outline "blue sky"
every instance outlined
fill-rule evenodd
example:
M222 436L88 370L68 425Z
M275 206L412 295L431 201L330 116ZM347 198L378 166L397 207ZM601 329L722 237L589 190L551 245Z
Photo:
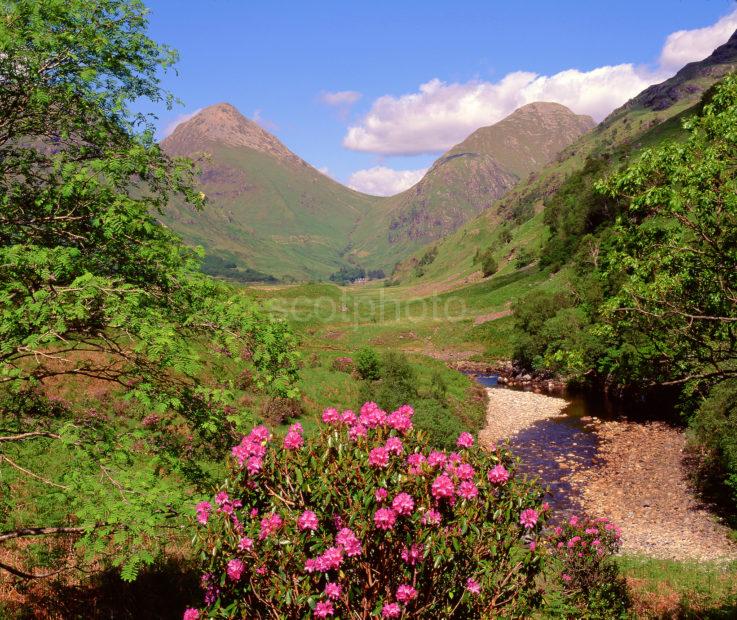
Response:
M618 2L557 0L415 1L335 1L148 0L152 37L179 50L181 57L176 73L167 74L163 83L185 103L174 110L155 109L162 134L182 117L210 104L227 101L274 133L294 152L340 181L374 193L392 193L412 183L438 154L478 127L496 122L521 105L535 99L554 100L599 119L647 85L671 75L685 62L703 57L737 28L735 0L622 0Z

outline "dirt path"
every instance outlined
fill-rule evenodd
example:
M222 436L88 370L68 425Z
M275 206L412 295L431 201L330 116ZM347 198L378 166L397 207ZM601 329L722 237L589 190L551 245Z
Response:
M519 456L535 465L530 473L539 475L552 489L554 499L560 491L570 496L569 502L559 502L564 515L570 507L582 509L594 516L607 516L622 527L622 552L676 560L737 560L737 544L730 541L727 528L719 523L717 516L700 504L689 486L684 458L685 437L682 430L660 423L639 424L625 420L606 422L584 417L588 431L595 434L593 458L579 458L573 446L560 446L554 435L555 430L561 428L565 419L561 413L568 403L564 399L532 393L497 388L488 390L487 426L479 433L479 443L488 447L508 437Z

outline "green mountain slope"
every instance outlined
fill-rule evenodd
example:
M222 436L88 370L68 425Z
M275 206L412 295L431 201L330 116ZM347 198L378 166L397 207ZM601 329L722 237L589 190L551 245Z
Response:
M491 248L502 272L513 270L525 262L519 257L530 252L534 255L544 245L549 233L550 214L544 215L545 206L555 202L560 188L574 176L590 178L585 166L596 166L596 176L602 176L633 158L644 148L683 136L680 121L693 112L699 104L705 91L727 74L737 69L737 32L729 41L704 60L687 65L667 81L650 87L615 111L592 131L561 151L555 160L511 189L488 209L437 244L425 245L398 266L395 277L407 282L418 280L416 266L430 247L436 247L434 261L422 267L422 281L448 281L467 282L481 279L479 263L473 260L477 252ZM563 216L573 216L572 209L562 206ZM573 194L573 204L586 197ZM583 222L584 227L596 224ZM509 234L502 232L511 227Z
M200 214L181 204L172 204L162 220L182 235L187 242L204 246L207 252L241 268L249 268L281 278L324 278L347 263L344 256L350 235L358 222L381 208L385 200L355 192L322 174L291 152L276 138L242 115L230 104L218 104L207 108L188 121L180 125L161 144L169 154L192 156L200 160L201 169L200 186L210 199L207 209Z
M374 255L384 269L430 240L441 239L456 230L468 220L488 208L518 182L541 168L582 135L591 130L595 124L590 117L577 115L564 106L555 103L539 102L526 105L492 126L480 128L437 160L423 178L415 186L396 196L389 198L385 209L371 222L362 222L353 237L355 255L360 259Z

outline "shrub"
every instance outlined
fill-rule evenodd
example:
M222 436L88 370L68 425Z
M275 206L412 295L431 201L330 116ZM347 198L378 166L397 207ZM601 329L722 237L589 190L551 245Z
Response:
M371 381L378 380L381 375L381 370L379 357L374 349L370 347L362 347L355 356L355 364L356 370L362 379Z
M520 248L517 253L515 260L515 268L520 269L525 267L532 263L535 259L535 255L530 249L526 248Z
M338 357L333 360L332 369L339 372L352 373L354 366L354 362L352 358L348 357Z
M488 277L494 274L498 269L498 264L495 258L493 257L491 249L481 256L481 266L482 272L484 277Z
M407 358L403 353L389 351L384 354L382 361L381 383L376 391L376 402L385 409L392 410L414 401L417 397L417 377Z
M278 397L267 399L262 405L261 410L261 414L264 419L270 423L276 425L282 424L290 419L298 418L302 413L302 407L299 401L295 399Z
M708 396L702 403L690 421L691 428L694 432L702 450L701 474L705 477L704 483L717 482L714 494L729 501L732 513L737 512L737 380L728 380L712 388Z
M557 561L561 587L565 602L571 607L575 608L577 617L610 619L627 617L627 611L629 600L625 583L613 558L619 547L620 529L606 518L579 517L574 515L566 522L556 527L548 539L553 556Z
M431 376L430 383L430 396L439 403L444 405L447 404L447 393L448 391L447 384L440 372L434 371Z
M294 425L282 440L274 441L266 427L257 427L233 450L228 481L212 501L198 503L196 512L199 525L196 537L203 564L202 584L205 591L203 615L210 617L288 618L316 617L387 618L408 617L443 618L524 617L539 600L535 584L542 563L534 544L545 521L547 505L540 505L542 492L536 484L516 475L516 462L504 447L488 453L473 446L473 437L465 432L458 439L458 452L430 451L423 434L412 429L413 409L404 406L388 415L373 403L366 403L358 414L326 409L320 431L306 443L300 425ZM185 611L185 618L201 618L199 609Z

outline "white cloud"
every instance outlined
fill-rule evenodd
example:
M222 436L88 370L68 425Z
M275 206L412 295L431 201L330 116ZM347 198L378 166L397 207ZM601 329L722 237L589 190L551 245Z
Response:
M660 62L661 66L668 69L675 70L690 62L701 60L709 56L714 49L727 41L737 28L737 9L730 14L723 17L711 26L692 30L683 30L672 33L667 38L660 56Z
M737 27L737 10L708 28L678 32L669 36L663 48L659 66L651 68L625 64L599 67L589 71L569 69L550 76L521 71L510 73L497 82L477 81L462 83L446 83L436 78L420 85L418 92L397 96L385 95L374 101L369 111L357 124L350 126L343 140L343 145L352 150L385 155L411 155L442 152L463 140L476 129L499 121L521 106L536 101L553 101L565 105L577 113L590 115L598 121L650 85L666 79L685 63L706 57L716 47L725 42Z
M322 167L318 167L317 170L324 175L333 178L333 176L328 166L322 166Z
M193 117L199 113L203 108L198 108L190 113L182 114L178 116L165 126L162 132L163 139L167 137L175 130L177 126L185 122Z
M329 106L340 107L351 106L361 99L362 95L361 93L356 91L347 90L345 91L337 91L333 92L329 91L324 91L320 94L319 98L321 102Z
M383 166L355 171L349 178L347 185L351 188L364 193L382 196L389 196L397 194L412 186L422 178L427 170L427 168L412 170L396 170Z

